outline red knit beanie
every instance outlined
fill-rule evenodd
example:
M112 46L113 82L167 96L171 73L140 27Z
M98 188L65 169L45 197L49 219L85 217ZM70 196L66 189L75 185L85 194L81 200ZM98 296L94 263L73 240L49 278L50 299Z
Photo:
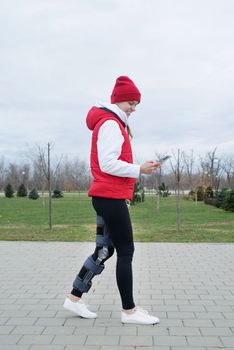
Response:
M111 102L112 104L120 102L131 101L136 101L140 104L141 96L140 92L138 89L131 79L130 79L126 76L121 76L117 78L117 79L111 95Z

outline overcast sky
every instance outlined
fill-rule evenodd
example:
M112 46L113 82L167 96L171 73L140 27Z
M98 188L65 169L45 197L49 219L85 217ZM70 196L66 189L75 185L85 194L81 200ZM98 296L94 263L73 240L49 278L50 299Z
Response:
M166 153L179 148L186 151L193 149L196 154L204 154L217 146L219 154L234 154L234 0L52 0L1 0L0 16L0 159L3 155L5 160L21 162L25 160L26 144L46 146L47 141L54 142L54 152L58 154L67 154L71 159L75 157L88 161L91 135L85 124L86 114L90 107L99 101L108 101L116 78L120 75L127 75L136 83L142 94L142 102L129 121L134 135L133 145L134 153L139 161L153 158L155 153Z

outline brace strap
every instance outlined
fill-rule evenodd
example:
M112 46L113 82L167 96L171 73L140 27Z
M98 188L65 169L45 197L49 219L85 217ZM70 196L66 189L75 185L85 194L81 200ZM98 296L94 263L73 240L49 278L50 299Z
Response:
M96 225L100 227L105 225L104 219L99 215L97 215L96 218Z
M88 257L84 264L84 266L88 271L92 271L95 275L99 274L103 271L104 267L104 265L97 265L93 259L91 255L90 257Z
M78 275L77 276L73 283L73 288L78 289L81 293L88 292L92 285L92 281L91 280L86 283L84 283Z
M97 247L109 246L113 246L113 243L111 239L107 236L100 235L96 235L96 243Z

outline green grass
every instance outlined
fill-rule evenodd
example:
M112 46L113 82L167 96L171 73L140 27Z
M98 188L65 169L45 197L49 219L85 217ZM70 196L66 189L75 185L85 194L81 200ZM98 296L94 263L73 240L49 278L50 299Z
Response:
M64 198L58 199L53 199L53 229L49 231L47 222L48 198L41 198L35 201L27 198L15 198L9 199L4 197L0 197L0 240L36 240L59 241L93 241L95 237L95 213L92 207L91 200L87 196L71 195L66 194ZM181 200L181 231L178 235L176 228L175 198L161 198L160 211L156 212L156 202L155 198L146 198L146 202L130 207L130 213L133 225L135 241L151 242L234 242L234 213L226 211L198 202L197 206L193 201Z

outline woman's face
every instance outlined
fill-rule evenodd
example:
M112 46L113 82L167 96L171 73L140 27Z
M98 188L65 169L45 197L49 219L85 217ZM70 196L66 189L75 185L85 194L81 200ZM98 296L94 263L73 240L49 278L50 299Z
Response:
M116 103L121 110L125 112L128 117L130 116L132 112L134 112L138 103L137 101L128 101L126 102L122 102Z

